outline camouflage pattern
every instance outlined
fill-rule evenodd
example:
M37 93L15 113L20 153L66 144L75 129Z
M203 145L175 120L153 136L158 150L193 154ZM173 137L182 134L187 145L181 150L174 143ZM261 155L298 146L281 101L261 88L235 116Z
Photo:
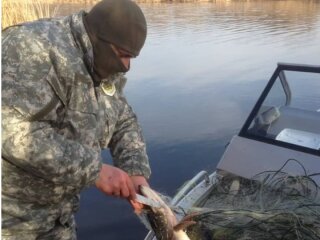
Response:
M95 183L101 167L101 149L110 148L114 161L114 165L126 171L130 175L142 175L149 178L150 170L143 137L135 115L122 93L126 80L123 74L116 74L102 81L116 85L116 93L110 97L102 91L100 85L94 84L91 75L93 57L91 44L85 30L82 19L84 11L59 19L46 19L11 27L3 31L2 36L2 229L3 239L75 239L73 214L78 208L80 190Z

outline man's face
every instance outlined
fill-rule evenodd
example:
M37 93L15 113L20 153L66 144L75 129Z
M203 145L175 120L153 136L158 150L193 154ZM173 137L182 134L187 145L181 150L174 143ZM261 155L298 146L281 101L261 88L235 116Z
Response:
M112 44L110 44L112 49L114 52L120 59L125 68L128 70L130 69L130 62L131 58L134 58L134 56L128 52L123 49L117 47Z
M139 55L140 51L144 44L147 33L147 27L146 20L139 6L131 0L102 0L92 8L90 12L84 16L83 20L93 48L93 71L98 80L97 81L108 77L113 74L121 72L124 73L130 69L130 59Z

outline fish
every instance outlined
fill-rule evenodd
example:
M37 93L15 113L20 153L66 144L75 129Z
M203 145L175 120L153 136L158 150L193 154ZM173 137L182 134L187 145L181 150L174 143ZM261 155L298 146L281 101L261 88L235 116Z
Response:
M144 207L148 221L157 239L158 240L190 240L187 234L184 230L189 226L195 224L190 217L186 217L179 221L171 209L157 193L149 187L141 185L140 187L140 191L142 195L152 200L160 203L161 207L153 207L146 205Z

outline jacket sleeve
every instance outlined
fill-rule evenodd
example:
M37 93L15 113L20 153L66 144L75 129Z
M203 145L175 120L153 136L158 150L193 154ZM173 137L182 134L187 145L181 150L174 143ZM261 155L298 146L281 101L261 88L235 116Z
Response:
M123 108L120 114L119 120L116 125L116 129L110 141L109 145L115 166L120 168L127 172L130 176L137 175L143 176L149 179L151 172L148 157L146 151L146 147L144 139L142 133L141 129L137 121L137 118L131 107L127 102L123 94L120 98L123 104Z
M101 163L100 154L85 146L75 141L69 140L63 136L58 134L47 121L41 121L28 122L21 113L11 107L3 106L2 109L2 155L4 159L36 176L40 177L58 184L70 185L79 188L92 184L98 176Z
M100 152L92 149L72 139L68 139L58 132L55 124L57 119L55 108L45 119L41 119L34 121L29 121L31 117L49 104L56 95L49 83L46 80L50 66L50 60L45 61L46 57L43 52L39 42L28 40L21 40L17 37L7 37L3 43L2 64L2 157L16 166L36 176L58 184L70 185L79 188L92 184L98 176L99 171L101 167L101 159Z

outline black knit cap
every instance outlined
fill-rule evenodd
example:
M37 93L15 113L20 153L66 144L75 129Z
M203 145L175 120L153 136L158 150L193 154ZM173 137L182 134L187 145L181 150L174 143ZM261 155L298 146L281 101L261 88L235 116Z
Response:
M147 27L146 20L142 11L137 4L129 0L103 0L94 6L90 12L86 15L85 20L90 32L91 37L94 36L98 42L99 40L111 43L120 48L125 50L134 56L138 56L140 51L144 44L147 32Z

